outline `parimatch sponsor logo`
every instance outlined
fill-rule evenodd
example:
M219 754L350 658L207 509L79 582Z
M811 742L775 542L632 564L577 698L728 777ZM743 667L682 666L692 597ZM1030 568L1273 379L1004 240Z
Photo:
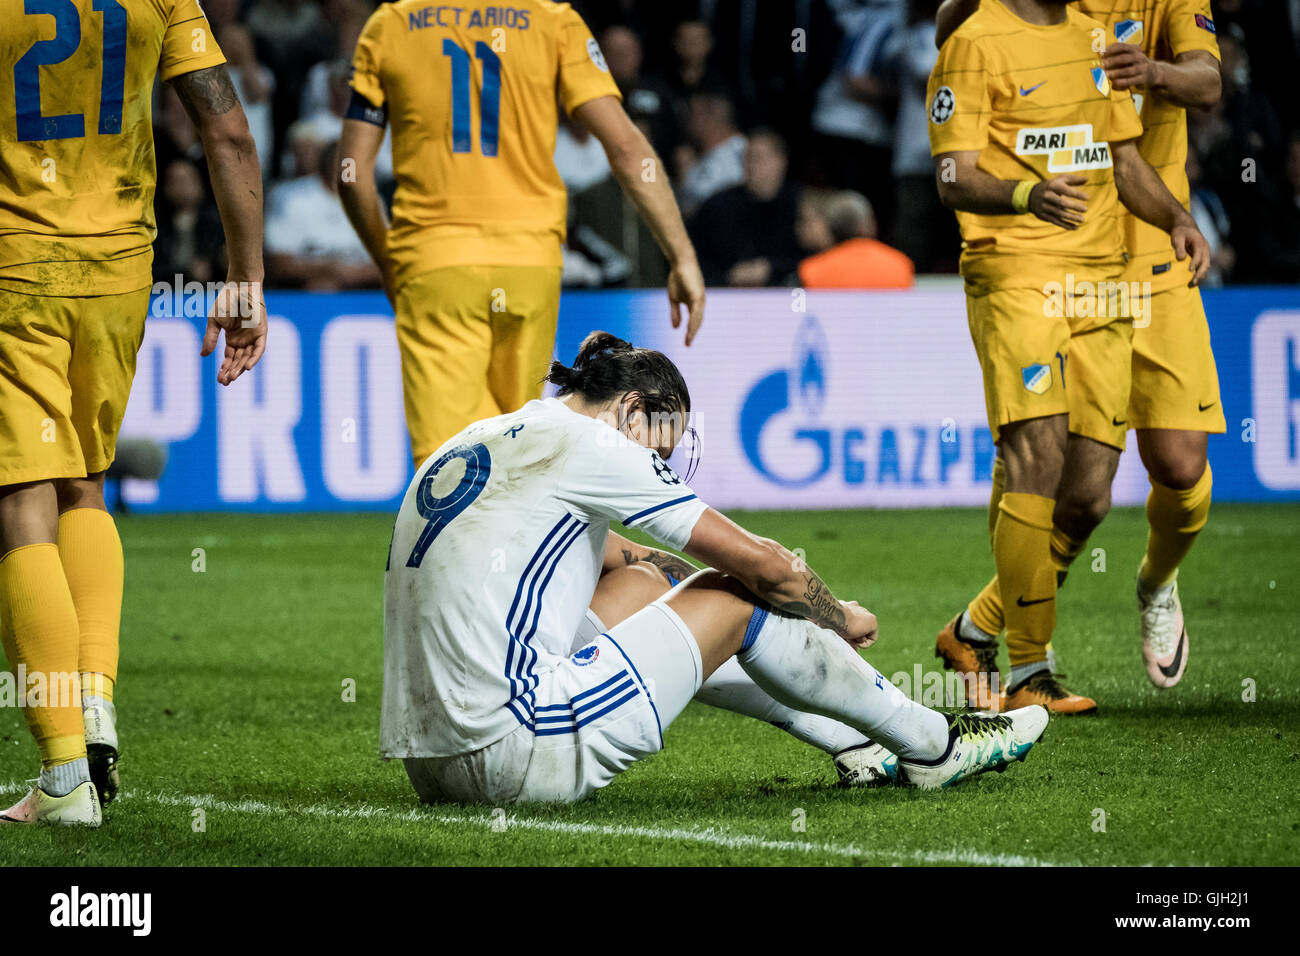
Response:
M1023 128L1018 131L1015 152L1021 156L1047 156L1047 172L1052 173L1065 173L1086 170L1111 168L1112 158L1108 142L1093 142L1092 124L1079 124L1070 126L1046 128Z
M50 926L61 928L130 928L134 936L148 936L151 931L152 898L150 893L84 893L74 884L67 893L56 893L51 898Z

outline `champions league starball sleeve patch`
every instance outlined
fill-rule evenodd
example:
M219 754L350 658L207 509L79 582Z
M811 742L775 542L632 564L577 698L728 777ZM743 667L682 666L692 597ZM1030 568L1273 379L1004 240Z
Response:
M949 86L941 86L935 93L930 108L929 114L931 122L937 125L941 125L947 122L952 116L955 110L955 94Z

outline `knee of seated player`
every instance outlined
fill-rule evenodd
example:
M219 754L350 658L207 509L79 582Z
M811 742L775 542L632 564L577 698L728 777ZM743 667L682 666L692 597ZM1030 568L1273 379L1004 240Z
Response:
M71 478L59 479L55 484L59 513L81 508L93 508L107 511L104 495L104 471L82 478Z
M691 631L700 647L706 676L739 651L757 600L739 580L714 570L706 569L693 575L664 599L664 603L676 613Z
M670 591L670 584L665 574L658 568L648 564L638 563L612 570L601 576L589 606L608 630Z
M1138 432L1139 451L1144 465L1151 479L1162 486L1177 490L1186 490L1194 487L1204 474L1207 463L1207 436L1203 433L1196 433L1153 430Z

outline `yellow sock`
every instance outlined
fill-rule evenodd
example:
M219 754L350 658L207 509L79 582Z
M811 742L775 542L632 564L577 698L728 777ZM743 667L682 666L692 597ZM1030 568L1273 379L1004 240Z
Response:
M999 578L995 574L968 606L967 614L971 622L982 631L995 636L1002 632L1004 621Z
M45 543L16 547L0 559L0 635L11 669L16 673L22 668L26 682L19 682L16 692L25 696L24 716L40 750L44 767L48 769L86 756L80 697L78 661L79 630L76 612L55 544ZM40 700L31 699L39 691Z
M117 674L124 567L122 547L113 518L108 512L92 508L80 508L65 512L59 517L58 550L79 623L79 665L83 675L83 691L111 701Z
M1086 545L1086 540L1080 541L1073 538L1058 527L1053 526L1050 541L1050 549L1053 565L1062 581L1065 574Z
M999 513L999 504L1005 491L1006 477L1006 468L1002 457L996 456L994 462L992 474L992 488L990 496L989 510L988 514L990 543L992 543Z
M995 575L968 606L967 614L972 623L987 634L996 635L1001 632L1005 624L999 580ZM1050 554L1053 565L1057 572L1058 587L1063 582L1066 573L1073 562L1086 546L1086 541L1078 541L1053 525L1050 540Z
M1172 489L1152 481L1146 507L1149 526L1147 549L1139 571L1139 583L1148 591L1166 586L1174 580L1179 566L1189 551L1197 535L1207 521L1211 503L1212 478L1209 465L1195 485L1185 490Z
M994 536L994 553L1006 623L1008 650L1012 667L1044 661L1055 622L1056 571L1051 559L1050 548L1054 499L1026 493L1007 492L1001 497L999 517Z
M1003 630L1003 616L998 579L995 575L968 606L967 615L974 625L986 633L995 636ZM1005 490L1006 476L1005 463L999 455L994 462L992 474L992 487L989 506L989 522L990 544L993 545L996 526L1000 510L999 506Z
M83 697L97 697L112 703L115 685L115 681L102 673L84 671L81 675L81 682Z

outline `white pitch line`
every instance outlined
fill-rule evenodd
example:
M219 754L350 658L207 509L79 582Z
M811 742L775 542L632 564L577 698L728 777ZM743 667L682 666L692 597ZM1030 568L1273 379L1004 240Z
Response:
M356 820L373 819L406 823L426 823L493 828L515 829L573 835L653 839L657 841L692 843L722 848L802 853L852 859L871 859L894 864L954 864L1021 867L1068 866L1080 864L1007 854L988 854L970 850L921 850L902 852L863 847L852 844L821 843L786 840L772 840L748 834L740 834L717 828L668 828L559 821L509 815L503 819L492 816L445 814L430 810L414 809L404 811L381 807L309 805L298 807L277 806L254 800L227 801L211 795L191 795L126 791L121 797L159 805L262 815L308 816L323 819ZM0 786L0 792L26 790L31 784L12 781Z

